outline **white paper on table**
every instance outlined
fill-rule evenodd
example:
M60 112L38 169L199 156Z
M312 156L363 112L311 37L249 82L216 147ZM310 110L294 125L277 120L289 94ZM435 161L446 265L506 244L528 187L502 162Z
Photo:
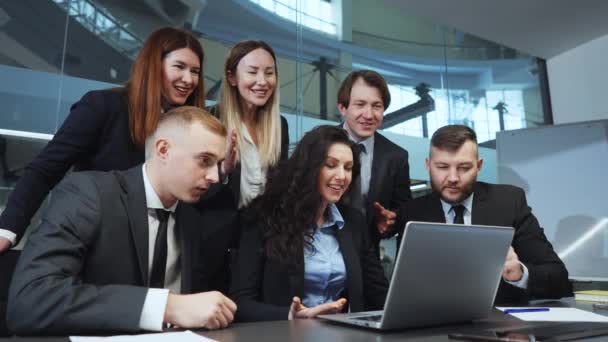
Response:
M133 335L125 335L101 337L77 336L70 336L70 340L73 342L137 342L141 341L152 342L166 342L170 341L189 342L202 342L215 341L205 337L194 333L188 330L189 331L177 332L156 333Z
M509 314L524 321L534 321L557 322L608 322L608 317L587 311L575 308L558 308L550 307L549 311L535 312L511 313ZM528 309L532 307L495 307L503 312L507 309Z

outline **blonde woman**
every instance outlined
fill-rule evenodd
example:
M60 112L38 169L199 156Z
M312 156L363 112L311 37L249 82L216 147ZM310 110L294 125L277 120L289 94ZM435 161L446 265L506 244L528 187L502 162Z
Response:
M239 208L246 206L263 191L266 181L266 172L281 160L286 160L288 151L288 130L287 121L279 114L279 80L275 53L270 46L262 41L247 40L237 44L230 50L225 63L222 93L219 108L215 108L215 112L230 131L236 132L239 164L230 172L230 186L235 201Z

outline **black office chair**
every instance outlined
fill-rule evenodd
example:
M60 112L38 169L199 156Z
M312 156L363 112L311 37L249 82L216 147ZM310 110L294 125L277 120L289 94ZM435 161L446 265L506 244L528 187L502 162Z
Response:
M11 250L0 256L0 337L7 337L12 335L9 331L6 322L6 314L8 298L8 293L11 280L19 255L21 251L15 250Z

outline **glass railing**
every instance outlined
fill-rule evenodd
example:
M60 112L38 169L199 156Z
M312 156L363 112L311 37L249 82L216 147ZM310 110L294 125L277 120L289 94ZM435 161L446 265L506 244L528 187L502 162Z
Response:
M371 33L354 30L352 33L353 42L359 46L377 50L393 54L404 55L409 57L413 57L442 59L446 58L451 59L478 60L515 59L530 57L520 53L516 50L511 48L490 42L486 42L482 45L451 44L413 41L388 37Z
M91 1L85 0L51 0L67 12L72 17L87 29L117 50L132 59L136 59L135 58L139 49L142 44L142 40L131 32L126 28L127 24L122 23L102 7Z

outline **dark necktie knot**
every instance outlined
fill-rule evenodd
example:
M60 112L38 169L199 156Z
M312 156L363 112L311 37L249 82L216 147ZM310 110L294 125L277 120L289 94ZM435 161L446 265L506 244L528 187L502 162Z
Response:
M157 218L161 224L164 222L168 222L168 219L171 213L172 212L162 209L156 209L156 214Z
M159 222L159 224L154 246L152 267L150 275L150 287L155 288L164 288L165 273L167 258L167 240L168 220L171 212L163 209L156 209L156 216Z
M361 153L365 153L366 155L367 151L367 150L364 144L362 143L357 143L358 146Z
M456 206L452 206L452 210L453 210L455 214L453 223L458 224L464 224L464 215L465 207L462 205L454 205Z

